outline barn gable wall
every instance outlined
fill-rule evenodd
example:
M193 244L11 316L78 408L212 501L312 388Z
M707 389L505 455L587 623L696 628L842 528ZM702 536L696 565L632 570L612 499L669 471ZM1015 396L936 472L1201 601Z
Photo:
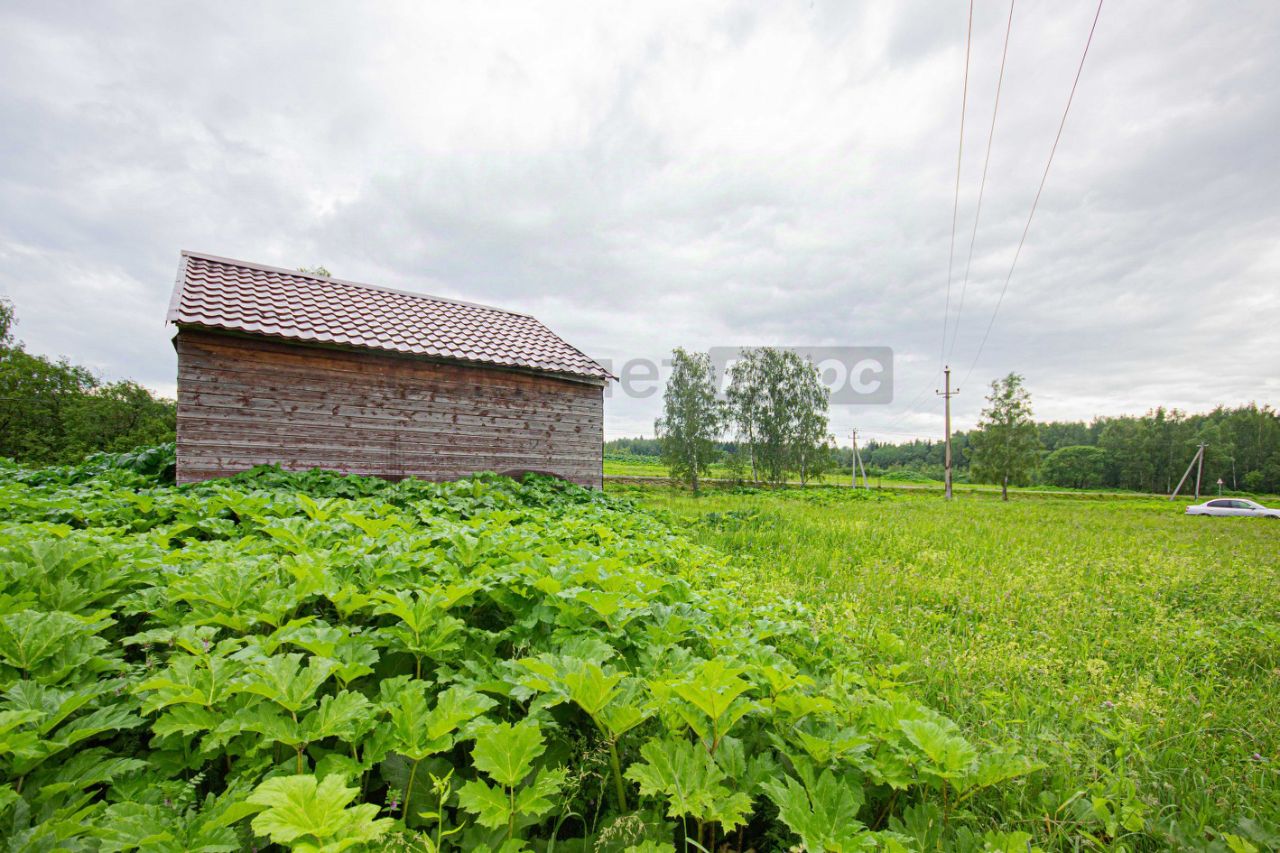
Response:
M600 386L542 375L429 361L373 352L323 348L182 328L174 340L178 361L177 475L181 483L230 475L260 464L278 464L287 471L319 468L398 479L407 476L443 481L479 471L517 472L529 470L551 473L588 487L602 487L603 390Z

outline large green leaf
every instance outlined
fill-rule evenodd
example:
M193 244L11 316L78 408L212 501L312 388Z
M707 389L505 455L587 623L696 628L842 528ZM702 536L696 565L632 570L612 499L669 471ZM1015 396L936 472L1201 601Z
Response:
M555 805L552 799L565 785L568 772L563 768L541 768L530 783L516 791L515 804L517 814L533 817L538 817L550 811Z
M392 696L384 704L391 720L389 747L415 761L448 749L454 745L454 735L460 725L478 716L496 704L492 699L463 687L454 687L441 692L437 698L435 707L428 710L427 683L417 680L409 680L392 689Z
M499 723L484 730L477 738L473 753L473 761L477 769L484 772L501 785L510 788L517 786L532 769L532 762L546 750L539 725L530 719L516 724Z
M191 813L182 813L161 805L126 802L112 805L104 812L100 830L101 842L100 853L124 853L135 850L150 853L229 853L241 850L240 840L234 830L228 827L218 826Z
M294 653L272 656L263 661L251 665L239 684L240 691L261 696L279 705L286 710L295 713L314 706L318 701L317 691L333 672L335 665L332 661L322 658L310 657L305 666L301 665L304 655Z
M494 828L507 825L513 815L529 818L537 818L551 810L555 804L552 798L564 787L568 773L562 768L551 769L543 768L534 777L529 784L510 794L500 786L492 786L481 780L470 780L459 791L459 806L477 815L477 822L486 827Z
M321 781L310 775L268 778L248 796L248 803L265 809L252 820L252 828L257 834L269 837L274 843L290 845L293 850L311 853L334 853L359 844L376 841L387 833L393 824L390 818L376 819L378 808L370 803L347 807L359 792L357 788L347 788L339 776L329 776Z
M506 790L477 779L466 782L458 791L459 807L476 815L476 819L482 826L493 828L507 825L512 813L511 803Z
M626 772L626 777L638 783L641 793L648 796L659 795L667 799L669 816L678 818L687 816L702 821L715 821L730 829L744 822L751 808L751 797L744 793L731 791L724 783L726 776L703 747L684 740L652 739L640 749L644 762L631 765Z
M88 666L108 643L95 634L107 626L107 622L93 622L70 613L25 610L0 615L0 662L17 670L24 677L55 685L80 667Z
M924 719L909 719L900 721L900 727L911 743L920 750L926 760L921 767L927 772L947 780L961 779L971 772L977 759L977 752L969 742L937 722Z
M377 722L372 713L372 704L363 694L347 691L342 691L336 694L324 696L317 707L302 720L301 733L306 741L315 741L330 737L336 737L345 741L353 741L359 732L367 731Z
M861 785L853 781L844 781L828 770L815 779L809 773L803 784L792 777L785 777L785 783L776 779L763 782L762 788L779 809L779 817L801 840L805 850L841 852L871 847L871 840L857 816L865 798Z

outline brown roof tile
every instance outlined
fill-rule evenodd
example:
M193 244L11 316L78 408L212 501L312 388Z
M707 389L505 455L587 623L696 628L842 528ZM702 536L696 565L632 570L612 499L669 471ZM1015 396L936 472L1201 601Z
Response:
M425 295L404 292L214 256L184 251L167 320L176 324L224 329L308 342L351 345L367 348L600 379L613 378L604 368L529 315Z

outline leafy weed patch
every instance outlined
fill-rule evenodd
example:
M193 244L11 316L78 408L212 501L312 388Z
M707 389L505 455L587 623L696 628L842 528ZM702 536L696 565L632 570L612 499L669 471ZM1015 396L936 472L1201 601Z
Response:
M534 476L521 483L486 475L444 485L262 470L226 481L181 488L155 485L156 458L89 471L0 469L0 823L11 850L216 851L247 849L605 850L890 849L1027 849L1030 832L1001 832L970 808L983 790L1021 786L1037 762L964 736L954 722L912 698L890 668L861 664L838 637L815 631L812 613L772 593L758 574L689 539L631 503Z

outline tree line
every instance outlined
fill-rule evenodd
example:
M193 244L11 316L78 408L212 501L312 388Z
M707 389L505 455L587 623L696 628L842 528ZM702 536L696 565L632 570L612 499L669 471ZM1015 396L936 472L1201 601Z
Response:
M1201 491L1216 491L1219 478L1225 491L1280 494L1280 413L1268 405L1252 404L1194 414L1160 407L1138 416L1097 417L1091 421L1036 422L1022 377L1014 373L992 383L979 424L975 429L953 433L953 471L957 481L1025 485L1047 485L1078 489L1103 488L1169 494L1186 471L1200 443L1206 444ZM869 441L859 450L871 476L943 478L944 441L923 439L896 443ZM758 459L758 451L751 451L751 431L739 427L728 440L711 441L704 453L722 460L734 478L742 478L743 458ZM833 470L848 471L852 460L850 448L835 448L829 437L813 446L826 457L807 464L809 478ZM662 457L663 439L634 438L608 442L605 453L614 457ZM767 468L764 479L775 479L777 466ZM730 413L734 412L732 394L726 404ZM824 434L826 409L821 407Z
M175 402L155 397L145 388L131 381L103 382L85 367L28 353L22 342L14 338L15 313L12 303L0 299L0 455L33 464L60 464L76 461L92 451L124 451L143 445L174 441L176 411Z
M1232 408L1220 406L1209 412L1194 414L1160 407L1139 416L1098 417L1092 421L1035 423L1036 457L1033 464L1018 477L1019 484L1042 484L1073 488L1105 488L1169 494L1186 471L1200 443L1206 443L1202 490L1217 489L1217 480L1222 478L1224 490L1258 493L1280 493L1280 413L1269 406L1253 403ZM904 443L869 442L862 454L867 465L883 471L912 471L927 476L941 477L943 441L918 440ZM958 475L981 483L980 473L970 470L971 445L978 430L953 434L953 459Z

